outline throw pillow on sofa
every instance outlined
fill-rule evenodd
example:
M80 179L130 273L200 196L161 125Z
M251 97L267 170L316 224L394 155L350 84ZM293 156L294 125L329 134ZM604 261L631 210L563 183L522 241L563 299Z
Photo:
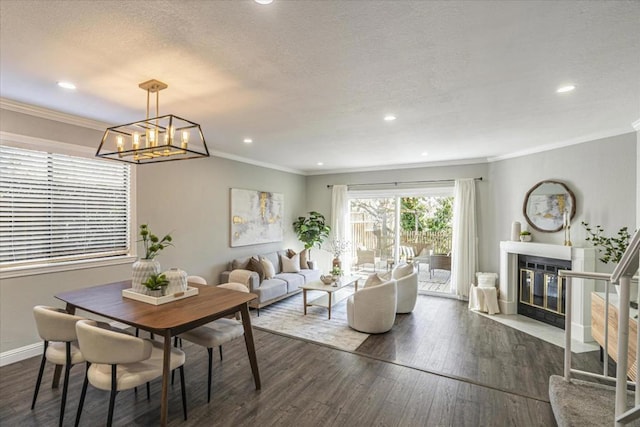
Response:
M295 254L290 258L284 255L280 255L281 262L282 266L282 271L285 273L296 273L300 272L300 262L299 258L300 258L299 254Z
M264 271L265 279L270 279L274 278L275 274L275 268L271 261L266 258L262 257L260 257L260 263L262 264Z
M299 261L300 269L307 269L309 268L308 263L308 249L303 249L303 250L299 252ZM296 252L288 248L287 253L287 257L291 258L296 255Z
M250 257L246 259L234 259L232 262L232 270L240 269L244 269L246 270L250 261Z
M256 272L258 274L260 282L262 282L265 278L265 273L264 268L262 264L259 260L254 257L251 257L248 264L247 269L248 270Z

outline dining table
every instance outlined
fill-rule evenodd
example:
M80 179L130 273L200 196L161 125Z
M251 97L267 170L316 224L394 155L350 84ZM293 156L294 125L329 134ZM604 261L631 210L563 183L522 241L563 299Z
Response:
M131 288L131 279L97 286L62 292L54 297L66 303L66 311L72 315L78 309L138 328L163 337L163 372L162 379L160 425L166 427L168 416L168 397L170 370L170 358L172 337L194 328L204 325L216 319L240 312L244 331L245 342L256 390L260 390L261 384L248 306L248 302L256 298L255 294L191 283L187 285L198 289L198 294L159 305L155 305L124 297L122 291Z

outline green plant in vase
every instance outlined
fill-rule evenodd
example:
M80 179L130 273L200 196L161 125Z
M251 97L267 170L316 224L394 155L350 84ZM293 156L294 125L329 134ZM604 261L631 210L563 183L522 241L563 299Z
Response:
M628 227L623 227L618 231L617 236L609 237L603 235L604 229L599 225L595 225L595 232L588 223L581 221L588 235L584 240L591 242L602 255L602 257L598 259L605 264L610 262L615 264L619 263L628 246L631 235L628 231Z
M331 275L335 277L339 277L343 275L343 272L341 268L336 266L334 266L330 272Z
M144 284L151 274L160 274L161 268L160 263L154 259L160 252L168 246L173 246L171 234L167 234L161 238L151 232L147 224L142 224L139 228L139 241L143 243L144 251L144 257L141 256L132 266L132 287L135 292L146 293L146 288Z
M314 211L309 212L309 217L300 217L295 221L293 223L293 227L300 241L304 243L305 249L310 249L316 245L319 249L326 238L328 238L331 228L326 222L325 218L321 213Z
M150 232L147 224L141 224L140 227L140 232L141 240L143 243L145 251L145 255L144 259L152 259L163 249L168 246L172 246L172 238L170 234L166 234L162 239Z

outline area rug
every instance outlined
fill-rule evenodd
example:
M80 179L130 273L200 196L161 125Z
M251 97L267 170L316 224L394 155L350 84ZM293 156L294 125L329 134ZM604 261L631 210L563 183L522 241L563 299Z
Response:
M252 323L255 328L260 329L324 344L343 350L354 351L364 342L369 335L353 330L347 325L346 300L341 301L332 308L332 315L329 321L327 308L311 306L307 308L307 316L303 312L303 300L302 293L300 293L260 309L259 317L256 310L252 310ZM323 294L319 292L308 292L308 298L312 299Z

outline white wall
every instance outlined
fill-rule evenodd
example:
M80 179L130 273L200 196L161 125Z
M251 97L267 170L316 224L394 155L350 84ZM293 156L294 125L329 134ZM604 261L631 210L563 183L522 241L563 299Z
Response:
M304 213L306 204L305 177L219 158L211 158L146 165L137 168L138 223L148 223L154 234L162 235L171 231L174 246L164 249L157 258L163 268L180 267L189 273L205 277L210 284L217 284L219 273L224 270L232 258L290 248L301 249L302 245L297 239L292 227L293 219ZM230 187L283 193L285 209L283 222L285 231L284 242L230 248Z
M623 225L634 231L637 192L636 181L636 133L630 133L545 152L496 162L490 164L489 177L491 184L490 199L492 216L485 224L488 229L489 246L492 251L488 268L492 271L499 271L499 240L509 240L512 221L520 221L523 226L528 226L522 212L525 195L531 187L542 180L556 180L564 182L574 193L576 198L576 214L572 222L571 240L574 246L589 246L581 221L585 221L593 225L600 224L608 235L614 235ZM529 228L535 241L544 243L563 244L563 232L543 233ZM600 262L597 266L598 271L610 271L613 266L604 266Z

